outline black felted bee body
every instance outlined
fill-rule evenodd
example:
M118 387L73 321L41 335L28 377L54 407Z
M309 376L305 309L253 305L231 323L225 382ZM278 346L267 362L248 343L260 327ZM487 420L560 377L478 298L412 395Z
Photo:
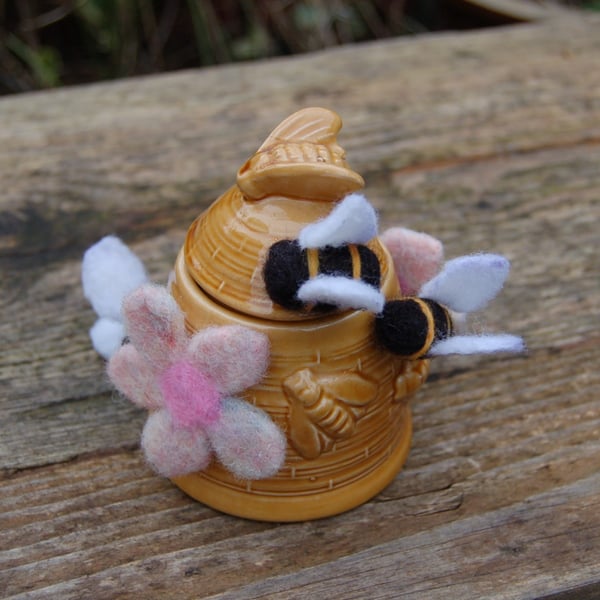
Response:
M281 240L270 247L263 274L266 288L271 299L282 307L291 310L308 310L323 311L336 309L335 305L322 302L306 306L297 296L300 287L310 279L319 275L337 276L359 280L376 289L380 286L381 272L379 262L374 252L366 246L359 244L348 244L337 247L327 246L320 248L302 248L297 240Z

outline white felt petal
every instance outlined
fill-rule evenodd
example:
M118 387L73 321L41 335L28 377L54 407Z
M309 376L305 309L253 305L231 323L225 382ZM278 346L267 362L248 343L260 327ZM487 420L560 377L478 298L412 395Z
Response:
M150 414L144 427L141 440L141 446L147 460L156 472L165 477L174 477L200 471L207 467L211 459L211 451L208 438L203 430L199 429L192 430L178 429L174 427L166 410L159 410Z
M302 284L298 291L297 296L303 303L320 302L334 305L342 309L350 308L357 309L365 309L377 314L383 310L385 299L380 290L360 280L337 276L320 275Z
M176 357L182 353L188 341L185 325L184 315L174 298L168 293L165 287L153 284L144 284L128 294L123 303L123 316L127 334L131 342L151 365L159 371L168 367Z
M186 350L187 358L194 367L204 373L208 374L220 392L226 394L236 394L258 383L268 368L270 357L270 347L268 337L261 333L242 326L230 325L231 326L211 327L201 330L193 336Z
M439 341L433 344L428 353L429 355L436 356L456 354L501 353L499 352L519 353L525 351L525 345L522 338L518 336L507 334L490 334L488 335L467 335L453 336Z
M319 248L329 246L338 247L348 243L363 244L374 238L377 234L377 216L375 210L363 195L354 193L347 196L338 204L334 208L328 216L321 220L311 224L302 229L297 240L302 248Z
M150 410L156 410L163 407L163 400L161 392L157 385L154 371L152 367L131 343L123 344L111 357L107 365L107 372L112 382L120 392L138 406Z
M274 476L284 463L286 450L286 437L278 426L274 423L266 412L238 398L228 397L223 400L221 419L207 429L211 444L221 463L238 478L246 480L254 480Z
M120 348L125 335L125 330L122 322L107 318L100 318L95 323L90 330L89 334L94 348L103 358L108 359Z
M503 286L509 272L510 262L503 256L491 254L478 254L460 257L447 262L440 274L435 277L424 285L419 292L419 296L434 300L457 312L470 313L481 309L496 296Z
M106 236L86 251L83 258L82 267L82 283L85 296L88 300L99 317L107 317L117 320L121 319L121 305L124 297L147 280L147 276L142 262L121 240L114 236Z

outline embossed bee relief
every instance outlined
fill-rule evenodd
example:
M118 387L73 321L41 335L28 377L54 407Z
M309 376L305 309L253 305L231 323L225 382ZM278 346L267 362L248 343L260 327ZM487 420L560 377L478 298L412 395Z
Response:
M426 360L420 360L413 362L405 361L400 370L395 376L394 383L394 390L393 401L400 403L407 403L425 382L429 373L430 362Z
M313 459L330 449L336 441L349 438L355 430L357 422L365 412L369 403L374 399L377 393L377 384L358 373L347 373L335 375L319 375L307 367L298 370L284 380L282 386L284 392L290 403L290 425L289 434L292 445L304 458Z
M129 311L132 319L145 314L160 338L168 345L164 322L177 331L178 346L167 351L154 341L150 365L161 364L156 390L137 372L135 396L154 413L148 418L156 435L147 437L145 453L160 462L172 454L179 456L178 469L162 471L191 496L227 513L262 520L293 521L317 518L348 510L370 499L393 480L408 456L412 427L408 401L426 380L431 356L458 353L519 351L521 339L506 335L475 336L461 333L463 315L480 309L498 293L508 273L508 261L495 255L466 256L444 264L441 244L429 236L397 227L379 237L376 211L360 192L364 179L350 168L337 138L342 122L333 111L309 107L285 119L241 167L235 183L190 225L167 288L174 303L165 322L166 299L155 293L151 311ZM116 379L124 363L136 365L147 355L148 340L139 338L136 349L120 351L122 362L112 364ZM140 335L150 330L140 322Z

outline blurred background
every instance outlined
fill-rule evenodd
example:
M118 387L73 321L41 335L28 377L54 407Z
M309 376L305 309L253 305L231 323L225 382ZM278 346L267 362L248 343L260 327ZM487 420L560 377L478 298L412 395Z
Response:
M0 94L11 94L39 89L167 71L307 52L332 46L402 35L413 35L430 31L479 28L541 19L558 10L600 11L600 0L255 0L0 0Z

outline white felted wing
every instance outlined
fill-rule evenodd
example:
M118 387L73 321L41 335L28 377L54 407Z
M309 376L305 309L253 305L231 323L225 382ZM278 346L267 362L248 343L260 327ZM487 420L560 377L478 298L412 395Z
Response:
M493 254L478 254L467 256L459 257L446 263L443 270L435 277L424 285L419 292L420 297L434 300L456 312L470 313L481 309L500 292L509 273L510 263L505 257Z
M125 334L121 309L124 297L148 280L143 263L120 239L114 236L106 236L87 250L84 255L82 265L82 283L84 294L99 317L89 333L94 348L104 359L109 359L120 346Z
M377 216L374 209L362 194L354 193L348 195L338 204L334 208L328 216L303 228L299 234L298 241L302 248L321 248L327 246L338 247L348 243L357 244L364 244L377 235Z
M320 275L302 284L297 293L298 299L305 303L319 302L334 305L342 309L352 308L368 310L377 314L383 310L385 298L379 290L363 281L339 276Z
M142 261L116 236L106 236L87 250L84 255L82 265L82 282L84 294L99 317L105 317L118 321L122 320L121 311L121 304L126 295L148 280Z
M120 348L125 335L125 331L124 324L120 321L114 320L106 317L102 317L97 320L90 330L89 334L94 348L103 358L108 359Z
M525 345L522 338L518 336L507 334L489 334L485 335L462 335L449 337L436 342L430 348L428 355L435 356L458 354L463 355L483 353L497 353L504 352L517 353L525 351Z

